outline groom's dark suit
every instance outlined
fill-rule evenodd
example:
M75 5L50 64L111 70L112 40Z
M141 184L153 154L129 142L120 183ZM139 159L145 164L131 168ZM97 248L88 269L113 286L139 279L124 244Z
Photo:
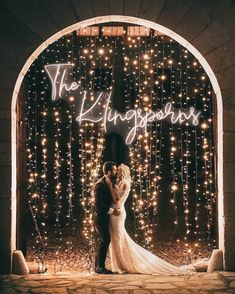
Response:
M112 202L112 196L108 187L105 180L105 176L103 177L97 181L94 187L95 207L95 220L96 228L98 232L99 236L99 241L97 254L96 259L96 268L105 268L105 261L108 249L110 243L109 220L109 216L108 212Z

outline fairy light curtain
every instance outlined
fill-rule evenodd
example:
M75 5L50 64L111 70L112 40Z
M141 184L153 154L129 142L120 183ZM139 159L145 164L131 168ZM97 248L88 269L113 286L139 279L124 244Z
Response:
M130 227L134 238L148 249L153 250L157 239L167 236L179 242L181 240L188 249L199 248L201 243L206 242L211 249L215 246L216 195L212 89L209 79L202 67L190 52L170 38L158 33L142 27L116 27L112 33L112 27L102 29L97 27L84 29L65 36L49 46L35 61L26 75L26 116L25 121L27 134L26 141L28 156L27 160L28 174L28 202L33 224L29 238L29 242L41 272L46 271L46 255L51 254L54 261L54 271L62 270L64 265L71 267L78 262L83 262L86 268L91 269L94 263L95 237L92 215L93 205L92 187L101 173L105 143L104 127L102 123L84 122L80 125L75 121L77 112L76 105L76 96L71 95L65 100L51 101L51 85L43 66L55 63L74 63L70 76L72 80L81 82L81 90L89 92L89 100L94 100L94 94L101 91L112 92L112 106L125 114L127 110L140 108L146 111L157 111L169 102L177 109L186 110L192 106L201 111L199 125L194 126L189 123L175 124L168 121L160 121L148 123L146 132L138 131L135 139L129 147L129 164L131 168L133 182L131 197L131 205L133 221ZM77 260L75 249L78 239L82 244L83 260Z

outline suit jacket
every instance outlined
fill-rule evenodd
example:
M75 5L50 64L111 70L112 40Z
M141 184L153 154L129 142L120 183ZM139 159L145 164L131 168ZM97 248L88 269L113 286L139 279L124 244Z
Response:
M98 219L99 220L103 222L109 222L109 217L108 212L112 202L112 196L109 189L105 181L105 176L102 177L102 178L97 181L94 187L95 207L95 214Z

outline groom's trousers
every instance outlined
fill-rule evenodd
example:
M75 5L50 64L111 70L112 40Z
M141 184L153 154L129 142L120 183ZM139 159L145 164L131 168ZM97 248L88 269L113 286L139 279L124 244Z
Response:
M111 237L110 236L109 227L109 223L106 219L105 221L101 219L96 219L96 229L98 233L98 248L97 252L95 268L105 268L105 262L108 249L110 242Z

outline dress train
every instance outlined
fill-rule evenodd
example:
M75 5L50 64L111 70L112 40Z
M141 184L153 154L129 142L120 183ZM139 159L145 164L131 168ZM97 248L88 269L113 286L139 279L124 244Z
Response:
M111 242L109 248L110 255L111 261L111 268L113 272L122 273L134 273L151 274L162 275L162 274L179 275L188 274L196 270L191 266L185 266L179 267L175 266L156 256L149 251L137 244L129 235L126 231L125 226L126 213L125 209L124 204L129 194L130 188L130 184L127 180L127 189L123 191L116 190L116 193L119 193L120 199L117 203L113 203L111 207L120 209L120 215L116 216L112 214L110 217L110 222L109 226L111 237Z

